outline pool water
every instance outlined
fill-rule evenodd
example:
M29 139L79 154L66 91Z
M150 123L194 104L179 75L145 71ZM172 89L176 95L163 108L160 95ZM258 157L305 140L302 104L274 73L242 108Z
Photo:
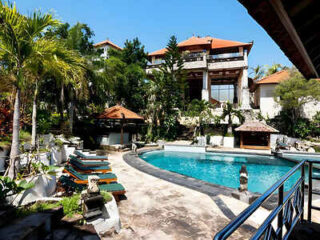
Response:
M248 190L254 192L263 193L292 168L296 163L288 161L271 156L237 154L209 153L195 153L160 151L150 151L142 154L140 157L147 162L159 168L174 172L188 176L211 183L225 186L233 188L238 188L240 184L239 181L239 172L242 165L245 164L249 175L248 182ZM300 176L300 172L297 172L285 182L285 191L289 189L297 181Z

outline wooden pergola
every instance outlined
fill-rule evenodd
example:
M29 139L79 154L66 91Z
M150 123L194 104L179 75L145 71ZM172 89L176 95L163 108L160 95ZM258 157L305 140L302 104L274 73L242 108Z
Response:
M144 119L143 117L132 111L123 107L124 106L119 105L115 105L115 106L108 108L105 109L103 113L102 113L96 118L101 119L118 121L120 121L121 129L120 140L120 144L123 144L124 126L125 123L131 122L143 121Z
M261 122L257 121L248 121L243 124L239 127L235 129L235 131L240 132L240 148L249 149L261 149L266 150L270 149L270 134L273 133L278 133L278 130L275 129Z

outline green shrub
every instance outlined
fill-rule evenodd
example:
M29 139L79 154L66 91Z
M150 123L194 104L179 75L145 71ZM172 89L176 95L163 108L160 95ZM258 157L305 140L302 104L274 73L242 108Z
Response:
M80 194L74 194L73 196L69 197L64 197L61 201L62 207L63 205L64 215L66 215L67 217L71 217L75 214L82 214L81 204L79 204L80 200Z
M61 203L59 202L37 202L29 206L25 206L18 209L17 209L16 213L16 217L24 217L29 215L35 213L51 209L61 206Z
M112 196L109 192L103 191L100 192L104 199L105 203L108 202L110 202L112 200Z
M312 148L314 148L316 152L320 152L320 146L315 146Z
M22 130L21 129L19 133L20 141L23 142L30 142L31 140L31 134L29 132Z

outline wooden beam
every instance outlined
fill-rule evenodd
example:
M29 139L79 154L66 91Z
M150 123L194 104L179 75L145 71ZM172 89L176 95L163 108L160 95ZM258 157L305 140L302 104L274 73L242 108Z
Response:
M269 0L269 1L280 20L284 28L285 28L292 40L299 52L301 56L304 60L306 65L307 65L311 72L313 72L317 78L319 78L319 74L317 72L315 67L312 62L298 34L282 4L281 0Z

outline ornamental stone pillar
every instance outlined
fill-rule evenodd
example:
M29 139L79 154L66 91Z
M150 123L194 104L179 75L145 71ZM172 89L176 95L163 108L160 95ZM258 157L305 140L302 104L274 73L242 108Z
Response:
M204 71L203 72L203 77L202 90L201 97L202 95L202 100L209 101L209 97L208 82L208 71L206 70Z

